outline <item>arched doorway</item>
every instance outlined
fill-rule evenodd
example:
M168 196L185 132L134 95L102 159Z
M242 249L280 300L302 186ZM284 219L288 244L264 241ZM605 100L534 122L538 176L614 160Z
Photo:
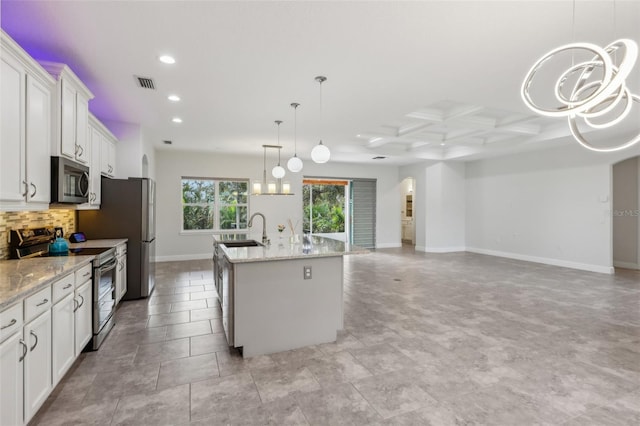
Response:
M407 177L402 181L400 186L401 194L401 239L403 245L410 245L414 246L416 241L415 234L414 196L415 180L411 177Z

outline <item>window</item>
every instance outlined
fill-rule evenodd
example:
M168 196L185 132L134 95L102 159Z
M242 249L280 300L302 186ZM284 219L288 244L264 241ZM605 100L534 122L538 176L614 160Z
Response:
M314 234L333 234L345 232L345 218L348 181L344 180L312 179L306 177L303 181L303 228L304 232L310 232Z
M247 228L248 204L248 180L230 180L215 178L204 178L182 177L182 231L196 231L200 230L213 231L218 231Z

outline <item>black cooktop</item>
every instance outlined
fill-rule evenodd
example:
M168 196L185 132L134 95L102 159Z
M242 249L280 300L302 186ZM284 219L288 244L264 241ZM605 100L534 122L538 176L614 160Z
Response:
M110 250L113 248L71 248L67 252L59 253L55 253L49 252L41 256L51 257L56 256L65 256L88 255L98 255Z

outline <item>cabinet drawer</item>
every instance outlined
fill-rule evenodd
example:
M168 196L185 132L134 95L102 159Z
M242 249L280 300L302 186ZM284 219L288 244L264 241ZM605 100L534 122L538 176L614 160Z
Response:
M90 263L75 272L75 286L78 287L88 280L91 279L92 273L92 264Z
M116 255L119 257L127 253L127 244L125 243L126 244L121 244L116 247Z
M23 322L23 308L22 303L18 303L10 307L0 313L0 342L4 341L7 338L12 335L15 331L21 330Z
M51 300L52 299L51 292L51 286L47 286L47 287L41 290L37 293L25 299L24 304L24 319L26 323L33 319L41 313L46 311L46 310L50 309L52 303Z
M69 274L63 278L53 284L52 288L53 294L53 303L56 303L68 294L73 293L74 289L75 279L74 274Z

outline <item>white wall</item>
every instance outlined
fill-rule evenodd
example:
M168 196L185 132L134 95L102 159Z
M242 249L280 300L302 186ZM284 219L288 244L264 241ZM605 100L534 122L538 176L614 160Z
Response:
M424 252L442 252L465 251L465 164L461 162L439 162L426 168L425 235L425 241Z
M638 215L640 207L639 201L640 193L639 183L640 167L640 157L635 157L613 165L613 256L614 266L638 269L640 261L639 245L640 219Z
M145 137L145 130L138 124L125 123L121 122L107 121L105 124L119 140L116 149L116 178L123 179L130 177L142 177L142 158L146 154L149 164L149 177L155 178L155 150L149 137Z
M212 239L210 234L181 234L181 176L237 178L261 180L263 165L262 156L242 156L197 152L182 152L171 150L157 150L155 157L155 164L157 172L157 204L156 257L158 261L203 258L212 256ZM400 213L396 206L399 202L399 180L397 167L375 167L331 162L323 165L318 165L305 160L303 172L295 174L288 172L284 180L290 182L294 196L250 196L250 213L261 212L267 217L267 232L275 236L278 224L287 224L287 219L291 219L294 224L298 223L297 232L302 232L302 176L357 178L377 178L377 247L400 247ZM258 233L263 227L259 219L255 225Z
M466 200L465 195L466 188L465 181L465 163L458 162L425 161L400 168L400 178L414 177L414 194L413 201L414 207L415 249L419 251L434 252L465 251L465 230L466 226L465 207Z
M466 170L467 185L466 210L467 250L489 254L607 273L612 273L611 174L611 165L625 156L637 155L637 149L613 155L593 153L573 144L555 149L531 152L468 163Z

